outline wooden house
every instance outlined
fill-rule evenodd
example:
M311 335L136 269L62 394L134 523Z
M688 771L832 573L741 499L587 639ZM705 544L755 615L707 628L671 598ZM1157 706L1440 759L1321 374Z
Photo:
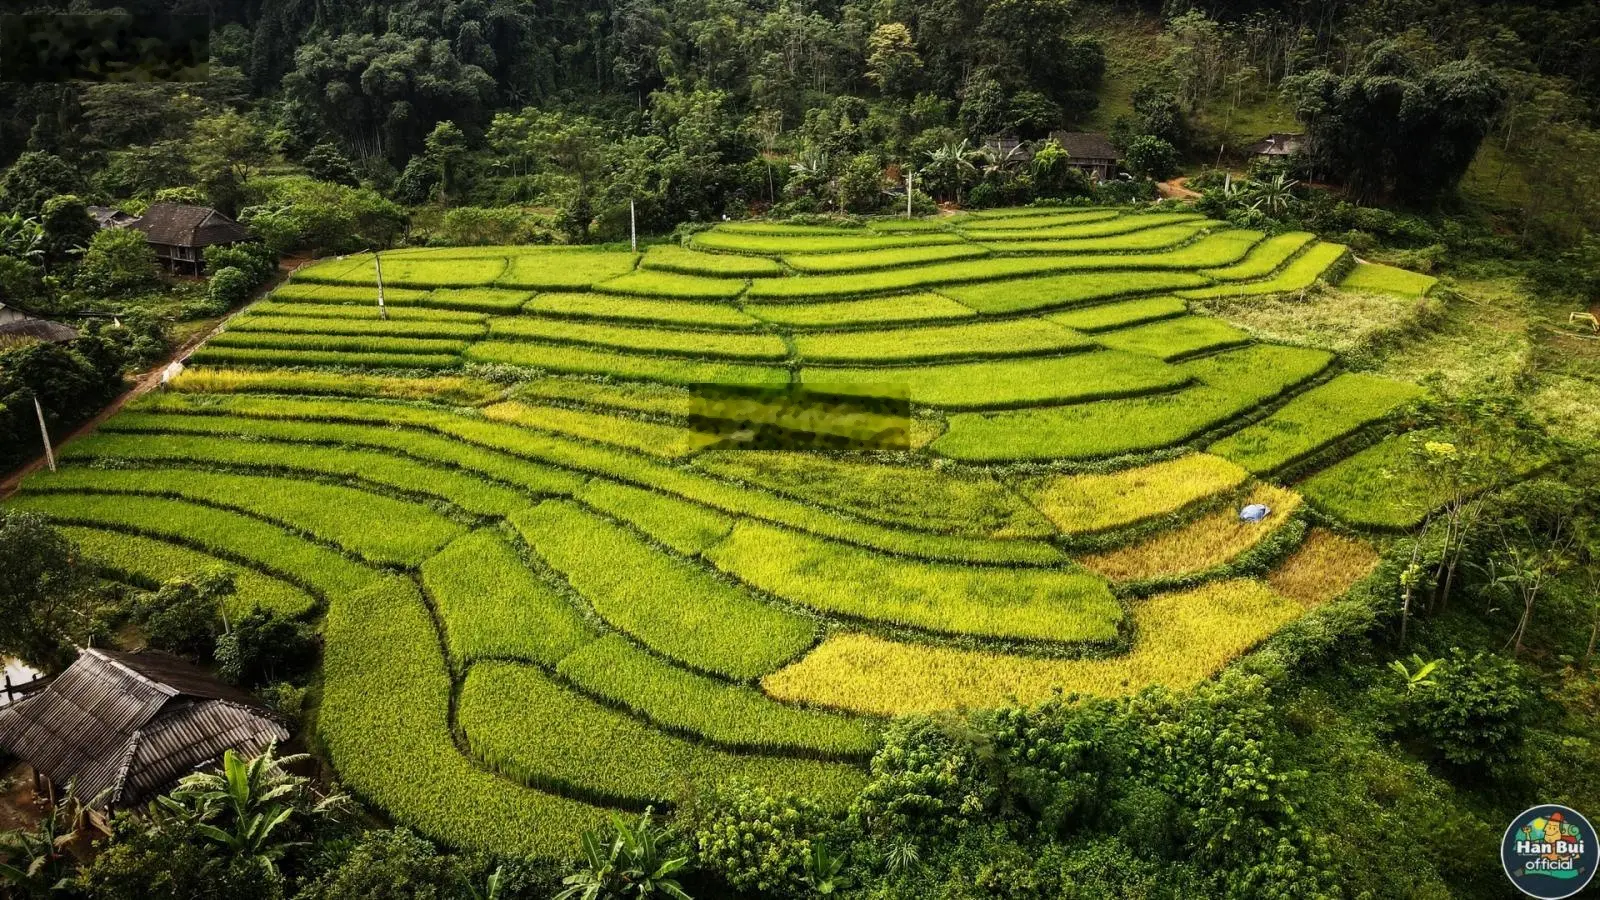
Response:
M1282 158L1294 155L1300 152L1303 148L1306 136L1301 133L1271 133L1265 139L1250 146L1248 150L1251 155L1273 158Z
M38 317L0 302L0 347L15 339L29 339L47 342L62 343L70 342L78 337L78 333L70 327L60 323Z
M1056 141L1067 153L1069 164L1086 172L1096 181L1105 181L1116 177L1122 156L1110 142L1109 137L1103 133L1058 131L1051 134L1051 139Z
M169 203L157 203L151 205L143 216L128 226L143 232L161 264L173 271L198 275L204 270L204 249L212 245L236 243L252 239L246 227L212 208Z
M138 221L138 217L112 207L98 206L88 206L87 210L100 229L115 228L123 228Z
M127 653L86 649L71 666L37 690L0 709L0 749L31 767L36 788L55 799L71 782L98 826L104 827L108 811L142 804L174 787L184 775L212 767L229 748L250 757L289 737L287 730L246 693L221 683L195 666L171 656L150 651Z

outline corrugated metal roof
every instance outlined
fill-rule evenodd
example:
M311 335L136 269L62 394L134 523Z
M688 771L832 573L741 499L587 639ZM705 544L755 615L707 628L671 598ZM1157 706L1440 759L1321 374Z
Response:
M111 652L89 649L43 690L0 710L0 747L25 761L56 783L76 782L79 796L88 800L110 790L104 805L130 805L171 786L179 777L218 758L228 748L252 755L274 741L286 740L289 733L242 693L207 676L202 670L164 654Z

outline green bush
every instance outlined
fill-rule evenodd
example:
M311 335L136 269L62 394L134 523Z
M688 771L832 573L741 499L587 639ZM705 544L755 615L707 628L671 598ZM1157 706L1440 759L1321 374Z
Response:
M156 257L143 232L129 228L102 230L96 233L82 259L76 278L77 286L88 293L102 297L116 297L151 288L159 283Z
M196 576L169 580L156 591L142 594L134 598L134 619L140 626L150 646L198 661L209 661L220 629L219 612L225 601L235 593L232 574L225 570L213 570Z
M275 681L303 676L317 661L319 645L315 631L306 625L268 610L255 609L231 624L227 632L217 638L214 653L220 676L231 683L253 688Z
M718 786L683 811L699 865L739 892L756 892L768 896L787 896L802 893L806 864L829 824L825 815L802 797L775 795L764 786L736 780Z
M1525 727L1535 695L1527 686L1526 675L1514 660L1485 650L1470 654L1455 647L1428 683L1420 684L1403 699L1402 724L1426 741L1445 761L1460 766L1479 766L1493 770L1510 762L1523 740Z
M208 299L215 312L220 313L244 302L250 296L255 284L250 274L244 270L233 266L227 266L212 273L207 289Z
M1178 170L1178 155L1176 149L1168 142L1156 136L1145 135L1136 138L1130 142L1125 151L1124 167L1137 177L1162 181L1170 177Z

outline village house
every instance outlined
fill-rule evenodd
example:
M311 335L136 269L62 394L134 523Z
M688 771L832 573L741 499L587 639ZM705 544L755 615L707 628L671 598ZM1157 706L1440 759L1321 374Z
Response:
M143 216L127 226L145 233L147 240L164 266L175 272L199 275L204 271L204 249L209 246L230 244L250 240L252 236L244 226L212 208L170 203L156 203L151 205Z
M1272 158L1282 158L1294 155L1302 151L1305 140L1305 135L1300 133L1271 133L1265 139L1250 146L1247 150L1251 155Z
M1102 133L1056 131L1049 136L1067 152L1069 164L1084 171L1097 181L1107 181L1117 176L1122 156L1110 142L1109 137Z
M173 788L184 775L210 767L229 749L250 757L289 737L288 731L248 694L224 684L193 665L166 654L146 651L132 653L85 649L70 667L21 699L0 708L0 750L20 760L32 770L36 790L56 800L71 782L98 827L104 828L108 811L138 805Z

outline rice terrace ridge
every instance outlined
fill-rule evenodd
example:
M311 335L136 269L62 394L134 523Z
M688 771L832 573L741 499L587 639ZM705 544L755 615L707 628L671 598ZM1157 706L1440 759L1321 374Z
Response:
M1297 622L1318 616L1378 563L1368 535L1415 526L1427 510L1412 503L1382 522L1348 511L1373 506L1360 454L1399 441L1396 417L1423 394L1417 384L1347 370L1333 352L1261 341L1190 304L1204 299L1276 294L1357 278L1418 298L1432 279L1355 261L1347 248L1300 233L1266 235L1188 213L1030 207L844 228L732 222L644 251L527 246L406 249L381 254L387 315L379 316L373 255L354 254L309 264L194 353L183 375L62 449L59 471L34 473L6 505L56 521L106 570L143 584L214 564L236 572L235 616L253 607L324 616L325 657L315 732L345 789L423 834L457 848L567 855L614 810L670 809L731 778L842 810L869 780L867 763L892 716L1194 686ZM869 399L910 390L904 449L872 452L745 447L689 425L704 386L820 387ZM1424 489L1403 473L1381 490L1402 499ZM1259 524L1239 520L1247 503L1271 510Z

